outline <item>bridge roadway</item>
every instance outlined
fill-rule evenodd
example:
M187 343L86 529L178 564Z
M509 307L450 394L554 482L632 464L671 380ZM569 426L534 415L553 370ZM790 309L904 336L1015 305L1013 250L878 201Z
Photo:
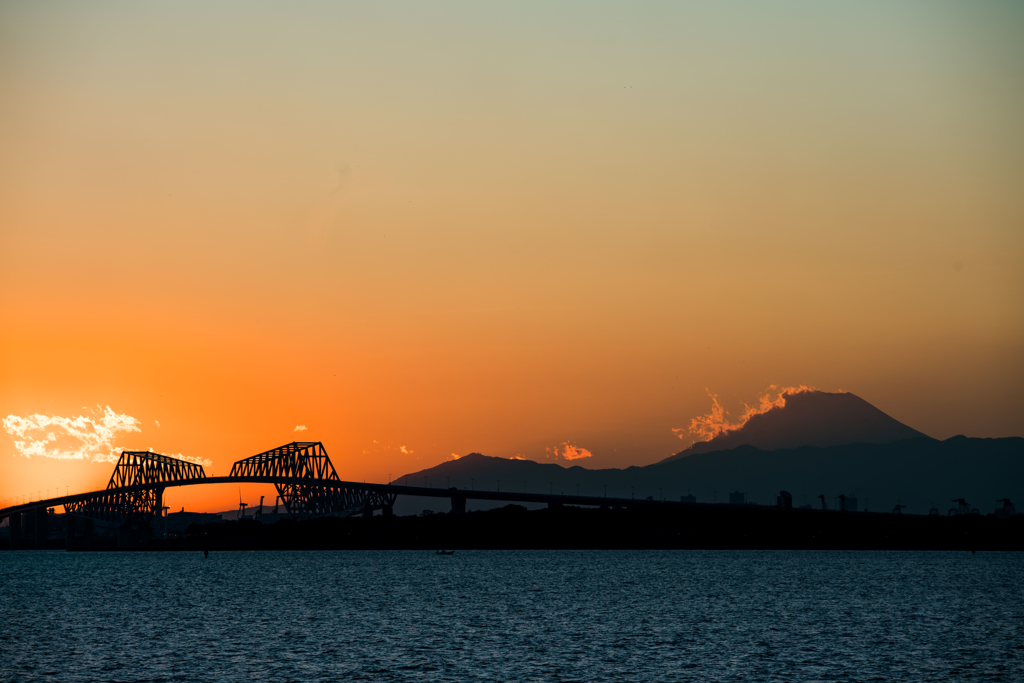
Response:
M398 495L452 499L453 511L465 511L465 500L484 500L546 504L553 507L561 505L606 506L626 506L655 503L676 506L702 504L690 504L673 501L652 501L648 499L614 498L595 496L457 489L452 487L448 489L387 484L335 481L312 478L255 476L222 476L187 479L163 482L158 485L144 484L107 489L35 501L0 509L0 522L11 515L41 508L59 507L67 504L86 501L102 495L108 496L155 489L197 485L251 483L257 483L287 486L310 486L324 488L339 488L360 489Z

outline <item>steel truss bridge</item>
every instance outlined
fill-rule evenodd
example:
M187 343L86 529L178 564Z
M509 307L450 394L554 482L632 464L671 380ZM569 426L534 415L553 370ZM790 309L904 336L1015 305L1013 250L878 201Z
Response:
M90 528L95 521L128 532L148 529L153 517L161 513L164 490L171 487L216 484L243 483L274 484L289 517L298 520L327 516L372 515L377 510L390 517L398 495L450 498L453 513L465 513L467 499L536 503L557 507L566 504L593 506L628 506L650 502L634 499L435 488L341 481L321 442L293 442L235 462L228 476L207 477L201 465L150 451L126 451L121 454L107 487L103 490L41 500L0 509L0 520L10 518L12 548L20 544L22 514L34 513L36 548L47 538L47 509L63 506L67 514L69 547L75 535L75 520L79 519Z

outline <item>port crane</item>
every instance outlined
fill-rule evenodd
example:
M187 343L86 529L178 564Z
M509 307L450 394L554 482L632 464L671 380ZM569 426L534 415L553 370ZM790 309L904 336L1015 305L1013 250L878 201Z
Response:
M245 510L248 505L247 503L242 502L240 488L239 489L239 510L236 519L240 520L245 517Z
M952 499L952 502L959 504L957 508L950 508L948 516L960 516L970 514L972 511L968 502L963 498L956 499Z

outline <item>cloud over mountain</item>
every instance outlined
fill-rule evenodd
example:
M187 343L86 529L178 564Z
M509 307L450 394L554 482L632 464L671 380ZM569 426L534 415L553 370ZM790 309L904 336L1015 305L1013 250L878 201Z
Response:
M662 462L666 462L695 454L726 450L747 445L763 450L774 450L806 446L827 447L853 443L888 443L927 435L902 424L852 393L829 393L802 388L783 390L778 399L766 401L756 408L748 408L738 423L730 424L722 419L720 407L715 399L715 409L710 415L693 420L701 426L708 422L709 439L696 443ZM724 422L726 428L716 428Z

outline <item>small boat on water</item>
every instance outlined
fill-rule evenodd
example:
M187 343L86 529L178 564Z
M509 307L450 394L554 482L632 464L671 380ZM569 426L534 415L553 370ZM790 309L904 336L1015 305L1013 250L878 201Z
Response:
M437 550L435 554L438 555L454 555L455 551L453 550L449 551L441 550Z

